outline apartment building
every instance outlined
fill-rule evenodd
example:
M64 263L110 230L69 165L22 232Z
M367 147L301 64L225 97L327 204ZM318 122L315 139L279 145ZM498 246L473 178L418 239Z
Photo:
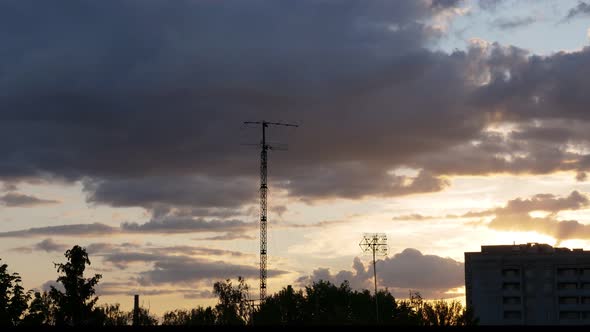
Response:
M472 308L481 325L590 325L590 252L581 249L555 248L546 244L528 243L526 244L481 246L481 252L465 252L465 278L467 307Z

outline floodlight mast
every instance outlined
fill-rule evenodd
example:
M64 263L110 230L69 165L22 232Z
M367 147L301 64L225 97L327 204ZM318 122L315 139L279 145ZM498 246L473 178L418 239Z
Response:
M373 258L374 276L375 296L376 316L377 324L379 321L379 310L377 296L377 288L376 265L376 255L387 255L387 235L380 233L375 233L373 234L364 234L363 239L359 244L359 245L364 252L371 251Z
M266 141L266 128L270 125L292 127L298 127L298 125L285 123L261 121L247 121L243 124L254 124L261 125L262 129L261 154L260 175L260 304L266 298L267 278L267 198L268 192L267 175L268 163L267 154L269 149L272 149L272 146L268 145Z

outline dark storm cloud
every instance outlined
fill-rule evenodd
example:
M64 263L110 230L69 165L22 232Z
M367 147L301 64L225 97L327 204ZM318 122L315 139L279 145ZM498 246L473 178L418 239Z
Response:
M420 123L409 109L425 109L428 105L417 105L411 100L397 103L405 121L375 129L372 124L387 123L379 114L396 107L386 90L409 80L418 81L395 94L401 96L426 83L435 84L443 77L459 80L456 70L460 61L426 51L421 48L441 33L419 22L459 3L455 1L366 1L351 0L336 2L306 0L295 3L287 1L242 1L208 2L123 1L116 4L66 1L58 10L51 4L32 5L29 1L3 1L1 22L9 33L2 36L9 47L1 64L1 101L6 107L1 116L5 126L4 135L18 136L18 150L5 148L9 153L0 164L2 178L46 177L72 180L90 176L94 185L87 187L91 201L119 206L150 206L156 204L200 205L204 208L251 202L254 197L246 190L257 177L257 154L242 147L238 143L258 141L258 131L241 127L241 121L268 118L305 122L305 133L285 136L298 144L276 164L276 176L288 180L288 175L308 165L310 176L320 176L326 167L343 167L351 161L377 159L370 162L384 172L394 164L381 152L397 150L390 144L400 128L407 128L408 121ZM445 126L425 126L414 134L446 132ZM456 97L442 94L430 98L435 106ZM188 187L183 191L172 185L157 193L153 189L176 181ZM307 185L292 181L293 192L304 192ZM383 136L378 143L366 135L367 129ZM461 114L440 114L440 119L457 119ZM376 109L368 110L364 100L374 100ZM359 109L366 109L363 122L358 123ZM338 127L326 124L334 118L341 120ZM433 146L425 140L414 148ZM277 132L269 131L274 138L281 139ZM461 137L440 139L453 142ZM109 26L102 24L108 16ZM437 61L449 62L441 67ZM15 134L28 131L28 136Z
M208 248L204 247L186 246L170 246L168 247L153 247L147 248L148 251L154 253L163 254L180 253L186 255L201 255L208 256L206 255L221 256L244 257L249 255L242 252L222 249Z
M256 239L256 237L242 233L225 233L225 234L208 237L202 238L196 238L192 240L211 241L226 241L240 239L252 240Z
M3 232L0 233L0 237L19 237L42 236L100 236L111 235L119 232L118 228L99 223L94 223L92 224L79 224L65 225L41 227L15 231Z
M244 222L240 220L211 220L182 218L169 218L162 220L152 220L143 224L135 223L121 223L121 229L126 232L137 233L176 233L199 232L235 232L239 233L255 229L258 227L256 222Z
M454 260L450 258L445 258L434 255L423 255L419 250L408 248L390 258L386 258L377 262L377 268L381 271L378 275L383 285L387 287L420 290L426 297L426 294L441 294L450 289L462 286L464 285L464 272L463 263Z
M32 135L16 142L33 154L11 154L0 167L4 176L37 175L44 171L68 178L75 178L85 175L107 175L160 174L167 171L192 173L204 168L208 173L227 172L227 165L240 155L235 133L241 121L255 115L251 107L269 106L305 94L313 93L318 83L332 83L347 77L362 75L365 70L378 69L368 60L378 60L378 53L394 55L420 48L430 32L415 20L426 18L435 13L426 2L410 0L365 2L356 0L333 2L306 0L295 3L288 1L225 1L221 3L206 1L126 1L116 2L66 1L57 9L54 4L25 1L2 2L3 41L10 45L3 57L1 86L3 101L8 107L1 117L12 125L5 135L36 127ZM287 81L284 77L287 68L294 70ZM389 23L400 25L395 31L388 28ZM16 168L28 162L28 167Z
M298 196L305 200L309 200L325 198L360 198L366 196L399 196L420 193L438 192L448 186L448 181L436 177L426 172L420 172L417 176L413 177L390 174L384 170L377 170L373 173L364 166L356 164L336 166L331 169L318 170L318 174L313 177L295 175L290 178L297 182L297 186L285 186L291 196ZM321 177L321 181L316 180Z
M134 264L151 268L146 271L140 273L139 277L133 277L126 281L101 283L97 290L98 295L131 295L135 294L154 295L180 294L187 298L209 298L213 297L210 291L195 289L201 280L208 284L212 280L231 278L238 276L248 276L252 278L258 275L258 265L251 266L231 263L219 259L231 258L243 260L248 257L255 258L256 256L236 251L221 249L181 245L183 246L155 246L149 243L142 245L128 243L114 244L95 243L87 246L86 248L94 247L100 249L94 256L99 258L108 266L113 266L119 269L125 269ZM165 284L185 285L193 288L174 287L174 289L150 288L149 285L160 286ZM271 270L270 276L275 276L286 273L285 271Z
M501 3L507 1L505 0L479 0L478 3L479 7L486 10L495 10Z
M497 19L492 22L492 26L496 27L502 30L509 30L524 27L532 24L536 22L537 20L535 17L530 16L526 17L500 18Z
M454 260L433 255L424 255L416 249L408 248L392 257L378 260L377 265L379 285L389 288L397 296L407 296L409 290L419 291L425 298L436 299L450 296L444 292L464 285L464 272L463 263ZM305 285L313 281L326 280L339 284L347 279L353 288L362 289L370 289L372 282L372 266L365 267L359 258L354 258L353 271L343 270L333 275L328 269L315 269L312 276L299 278L298 282Z
M96 254L100 253L111 252L117 249L135 249L141 247L139 244L131 243L126 242L126 243L119 244L100 242L96 243L92 243L86 246L85 247L89 254Z
M16 237L45 236L49 235L56 236L107 236L115 234L129 234L133 233L152 234L204 233L230 233L235 236L242 235L247 231L257 229L257 223L253 222L245 222L233 219L227 220L212 220L170 217L165 217L158 219L153 219L145 223L127 222L122 223L119 227L114 227L99 223L66 225L52 226L5 232L0 232L0 237Z
M464 2L462 1L464 0L432 0L431 5L432 8L438 9L453 8L457 7Z
M588 50L539 58L515 47L477 46L448 54L425 49L443 33L425 22L460 5L460 1L369 1L271 0L239 1L146 1L126 0L117 2L65 1L57 8L53 3L9 0L0 3L0 37L5 45L0 62L0 143L3 158L0 162L0 179L15 181L36 178L70 181L84 179L89 201L116 206L141 206L157 214L193 206L192 216L237 216L244 206L256 201L258 153L239 144L259 142L260 129L240 125L242 121L266 119L301 123L299 129L269 128L270 140L290 143L289 153L270 151L270 179L290 195L304 199L386 197L444 190L448 182L440 175L535 172L544 173L567 169L581 172L590 167L590 155L567 151L561 143L513 137L499 139L485 131L490 124L512 121L519 127L537 118L542 124L557 117L579 122L587 127L585 107L588 103ZM415 179L393 171L400 167L411 167L421 172ZM476 139L489 146L486 154L470 143ZM505 145L518 149L506 152Z
M502 47L498 45L493 45L487 48L487 56L482 64L489 75L489 84L482 87L474 97L473 101L482 107L491 107L495 108L504 121L526 122L534 120L548 121L558 119L583 121L587 127L588 115L585 111L590 98L585 92L590 85L588 78L590 59L590 48L585 48L578 52L560 52L551 56L541 56L529 55L526 51L512 47Z
M164 261L156 261L152 270L141 272L138 280L140 284L144 285L167 284L188 284L204 280L234 278L241 276L247 279L251 278L255 279L259 277L259 267L233 264L221 261L212 261L201 259L175 256L171 256ZM288 272L284 271L271 269L267 272L269 277L278 276Z
M129 264L136 263L146 263L153 262L167 258L164 256L143 252L114 252L106 255L102 255L104 262L109 263L115 266L120 269L126 269Z
M170 259L176 259L179 257L192 258L189 256L219 256L242 257L248 256L247 254L240 252L230 251L218 249L193 247L189 246L177 247L149 248L144 248L140 251L125 251L115 250L105 254L99 254L102 258L104 262L110 263L120 269L126 269L130 264L137 263L165 262Z
M152 288L147 288L132 281L127 282L101 282L96 287L96 293L98 296L121 295L132 296L139 293L143 296L155 296L162 295L181 294L184 298L195 299L214 298L216 297L211 291L205 290L197 290L190 288L176 288L172 289Z
M198 207L190 210L187 214L196 215L203 213L207 215L215 214L217 208L217 213L225 216L238 212L228 209L248 203L256 202L257 194L257 181L252 178L234 178L230 181L226 178L219 178L199 176L192 177L188 176L183 177L163 176L157 177L89 181L85 182L85 190L88 194L87 200L91 202L107 204L120 207L139 206L153 209L174 206Z
M148 243L144 245L128 243L117 244L97 243L92 243L85 247L89 253L101 257L104 262L111 264L120 269L126 269L129 264L138 263L149 263L159 261L165 261L170 257L185 257L196 256L211 257L213 256L239 258L249 257L250 255L242 252L223 249L210 248L185 245L171 246L154 246Z
M40 250L48 252L64 252L68 249L68 245L56 242L53 240L49 238L47 238L38 243L36 243L33 247L34 250Z
M590 15L590 4L582 1L579 1L576 7L570 9L565 19L567 20L576 17Z
M54 204L60 203L59 201L53 200L41 199L34 196L27 195L13 192L11 192L4 195L0 196L0 205L11 207L32 207L41 205Z
M308 286L313 282L321 280L328 281L338 285L345 281L349 282L352 288L357 289L369 288L370 284L369 278L373 275L367 271L360 258L356 257L355 256L352 267L353 271L342 270L335 274L332 274L328 268L319 268L313 271L311 276L303 276L297 279L298 284L303 287Z

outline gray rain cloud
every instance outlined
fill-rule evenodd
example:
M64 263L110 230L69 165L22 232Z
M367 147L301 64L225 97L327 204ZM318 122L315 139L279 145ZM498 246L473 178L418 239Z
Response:
M0 204L9 207L33 207L41 205L56 204L61 203L58 201L38 198L34 196L27 195L14 192L10 192L0 196Z
M513 46L479 43L450 53L432 50L446 33L433 20L455 15L453 10L466 4L462 1L365 0L323 1L319 0L191 1L135 1L102 2L66 0L59 5L29 0L10 0L0 3L0 36L5 46L0 65L0 149L4 154L0 166L0 180L15 183L40 179L48 181L83 181L89 203L145 207L157 220L161 213L178 216L231 218L242 215L245 207L256 202L259 153L240 144L260 142L259 129L242 125L242 121L263 119L301 123L298 129L269 129L270 140L290 144L289 152L270 152L271 187L307 202L329 198L388 197L442 191L450 184L444 176L469 174L577 172L579 180L590 167L590 156L583 150L568 147L588 145L588 122L590 49L539 57ZM509 124L515 129L503 135L489 130L495 125ZM415 178L395 171L401 167L417 170ZM579 128L574 134L563 131L572 124ZM480 1L480 5L491 7L499 1Z
M398 164L387 151L396 151L399 135L445 134L457 131L421 123L414 111L430 109L423 98L394 101L418 87L436 86L444 76L462 85L460 70L461 54L454 57L427 51L424 47L442 33L425 22L462 1L357 1L326 2L314 0L292 1L212 2L123 1L115 3L66 0L60 12L51 4L36 4L33 12L27 0L2 2L2 39L11 46L0 64L2 69L0 102L7 106L1 113L4 136L26 133L0 164L0 178L25 181L31 178L74 180L85 178L89 201L117 206L193 205L203 209L202 214L213 212L208 208L232 208L254 201L257 172L257 153L239 144L259 141L258 131L241 126L241 121L267 118L305 123L305 132L270 133L274 139L292 144L290 152L273 157L276 179L289 181L288 190L296 195L343 195L354 198L379 191L371 187L361 193L333 192L331 186L316 188L295 174L309 174L310 178L323 176L326 168L334 169L334 182L350 175L347 165L358 162L354 175L358 178L371 168L392 186L383 195L440 190L445 186L434 178L432 183L406 187L395 183L400 179L386 173ZM431 105L445 105L433 118L456 120L462 115L445 113L458 105L446 105L458 96L441 94L431 97ZM433 148L433 142L422 141L414 149ZM422 127L406 131L410 122ZM401 90L387 97L393 87ZM49 45L36 41L57 40ZM106 28L103 23L107 16L110 23ZM435 141L456 141L459 137ZM411 87L401 84L410 79Z
M221 233L226 235L230 232L235 238L239 237L248 238L246 231L257 229L257 224L254 222L245 222L238 220L213 220L191 219L152 220L144 223L132 223L126 222L121 224L119 228L100 223L63 225L32 228L14 231L0 232L0 237L58 236L108 236L118 234L140 233L153 234L203 233Z
M576 7L570 9L565 19L566 20L567 20L578 17L590 15L590 4L583 1L579 1Z
M233 279L241 276L247 279L258 279L260 271L258 265L244 265L228 263L223 261L213 261L204 259L179 256L169 256L164 260L159 260L155 262L152 269L140 273L140 275L137 280L141 285L177 284L184 285L206 280L216 280L229 278ZM268 269L268 278L284 275L287 271L272 269Z
M454 288L461 287L464 283L464 271L463 264L452 259L433 255L425 255L413 248L408 248L392 257L378 260L376 265L379 287L386 287L397 297L407 298L409 291L419 291L424 298L433 299L445 298L457 296L453 291ZM342 270L335 274L324 268L314 270L312 275L299 278L298 283L305 285L313 281L324 280L339 284L347 280L354 289L372 289L373 270L371 264L365 267L358 257L353 261L353 271Z
M502 30L509 30L527 26L532 24L536 22L537 20L535 17L530 16L526 17L522 17L504 18L499 18L493 21L491 25L498 28Z

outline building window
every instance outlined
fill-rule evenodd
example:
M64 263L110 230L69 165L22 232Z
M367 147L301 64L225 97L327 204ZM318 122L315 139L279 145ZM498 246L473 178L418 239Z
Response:
M502 285L502 289L505 290L520 290L520 283L516 282L504 282Z
M569 277L576 276L577 274L577 270L574 268L559 268L557 271L558 276L563 277Z
M590 283L585 283L587 282L583 283L582 282L581 287L583 289L590 289Z
M590 297L586 296L585 296L581 298L581 303L584 304L590 304Z
M586 319L586 320L590 319L590 311L583 311L585 312L581 312L581 317L582 319Z
M519 269L513 268L506 268L502 270L502 273L503 277L518 277L520 273Z
M554 272L553 269L545 269L544 272L544 276L547 278L552 278L554 276Z
M577 289L577 283L566 283L560 282L562 283L558 283L558 289L563 290Z
M517 296L507 296L503 297L503 304L510 305L517 305L521 304L521 298Z
M539 289L536 284L531 283L527 283L525 284L526 288L526 292L529 293L535 293L539 291Z
M559 319L562 320L572 320L579 319L579 312L571 311L560 311L559 315Z
M550 293L553 289L553 284L548 282L546 282L545 284L544 282L543 288L546 293Z
M525 272L525 276L528 278L534 278L535 274L535 270L533 269L526 269Z
M521 319L522 316L521 311L504 311L504 319Z
M578 304L578 297L559 297L559 304Z

